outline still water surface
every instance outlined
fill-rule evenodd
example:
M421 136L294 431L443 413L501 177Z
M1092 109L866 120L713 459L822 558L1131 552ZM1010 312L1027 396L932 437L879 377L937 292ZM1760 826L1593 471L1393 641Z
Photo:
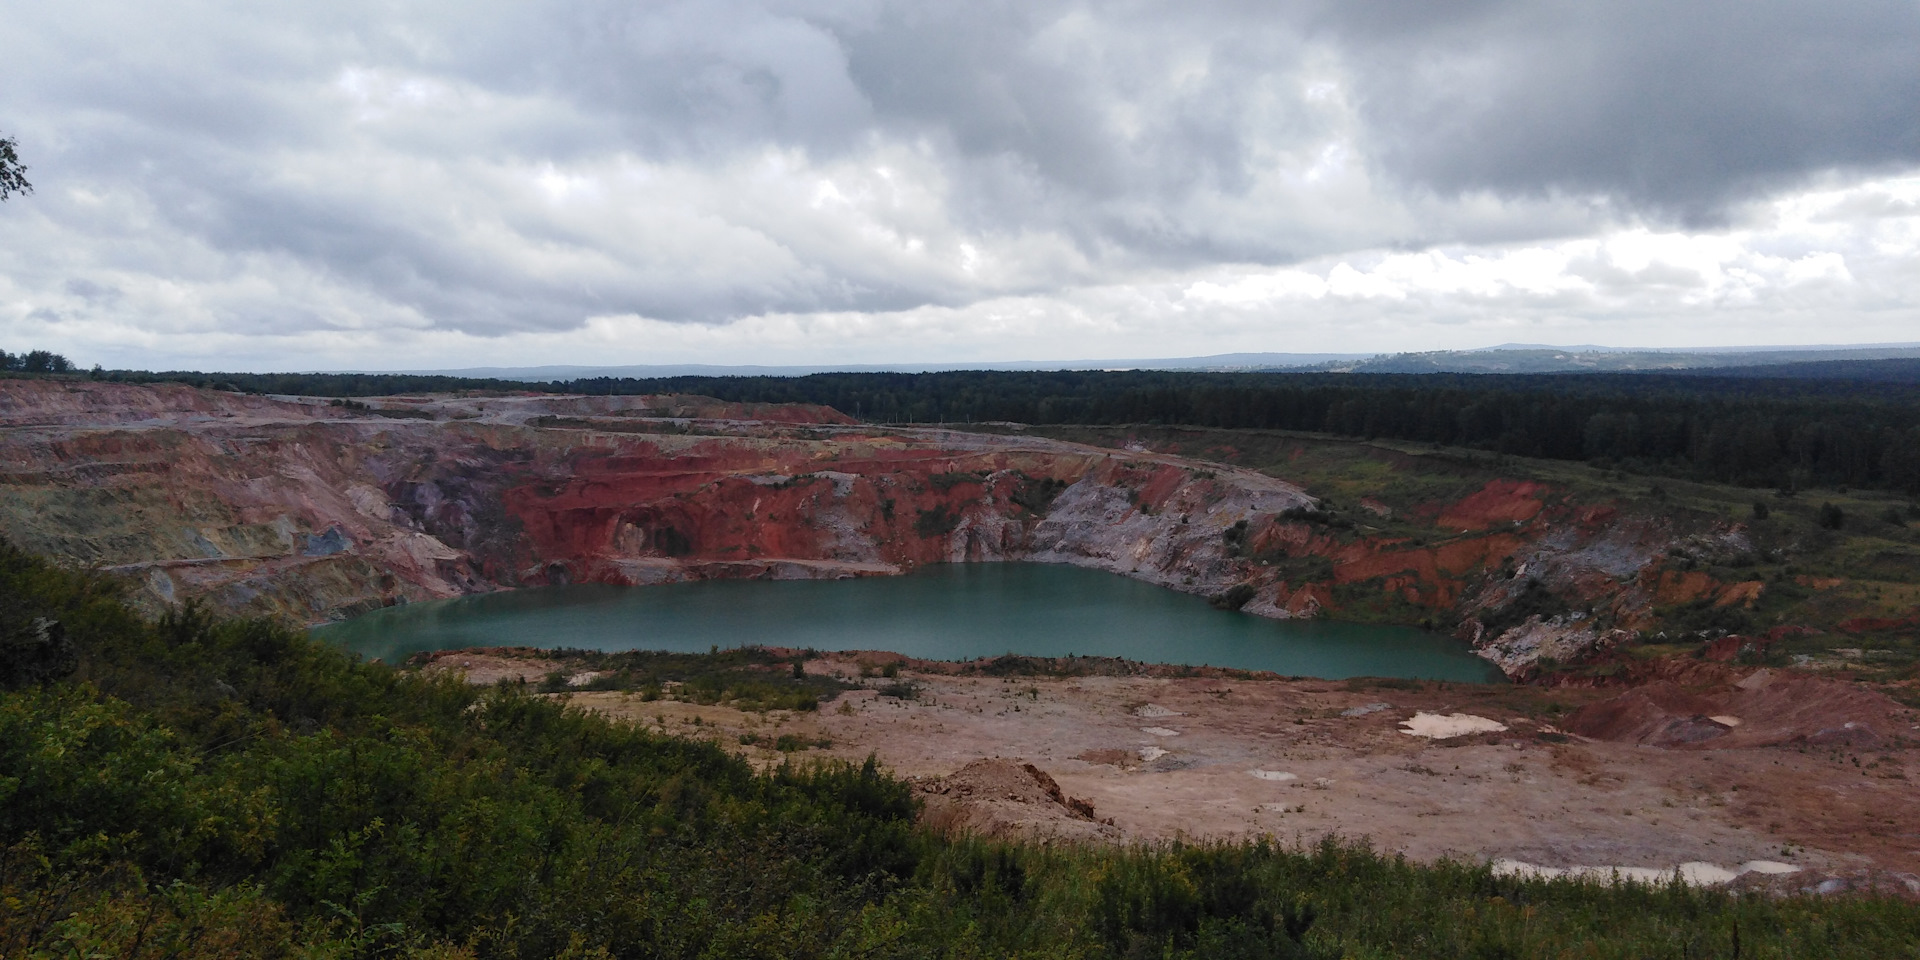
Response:
M614 651L640 649L692 652L751 645L840 650L886 650L924 659L959 660L1013 653L1042 656L1095 655L1164 663L1221 666L1326 678L1373 676L1488 682L1500 680L1497 670L1453 639L1412 628L1321 621L1276 621L1212 608L1204 600L1112 574L1062 565L1021 563L931 565L907 576L831 581L711 581L643 587L588 585L536 588L392 607L314 630L316 636L368 657L395 663L421 651L478 646L571 647Z

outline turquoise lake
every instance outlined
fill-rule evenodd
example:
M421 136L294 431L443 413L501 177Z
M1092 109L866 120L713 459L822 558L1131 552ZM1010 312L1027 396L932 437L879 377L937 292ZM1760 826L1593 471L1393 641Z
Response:
M929 566L906 576L830 581L711 581L640 587L592 585L535 588L392 607L314 629L315 636L369 658L395 663L421 651L479 646L569 647L613 651L639 649L691 652L754 645L835 650L887 650L922 659L963 660L1004 654L1105 656L1160 663L1221 666L1331 679L1370 676L1498 683L1499 671L1452 638L1407 627L1366 625L1322 620L1276 621L1213 608L1203 599L1107 573L1054 564L982 563Z

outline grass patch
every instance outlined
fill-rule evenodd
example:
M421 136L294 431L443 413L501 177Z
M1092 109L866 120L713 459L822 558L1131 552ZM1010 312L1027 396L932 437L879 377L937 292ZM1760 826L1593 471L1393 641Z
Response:
M988 474L981 472L952 471L933 474L928 478L930 483L936 490L947 492L962 484L981 484Z
M547 678L536 688L543 693L590 691L638 691L646 699L672 699L701 704L727 704L743 710L760 712L776 709L807 711L855 686L830 675L795 671L793 655L777 655L763 648L749 647L702 654L643 651L610 652L564 649L542 653L567 665ZM567 679L587 671L600 674L584 685L572 686Z

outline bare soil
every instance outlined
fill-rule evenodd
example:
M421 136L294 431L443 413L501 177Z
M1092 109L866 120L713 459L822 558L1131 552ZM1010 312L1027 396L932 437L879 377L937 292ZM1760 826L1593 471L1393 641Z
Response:
M1920 894L1920 768L1915 764L1920 715L1862 686L1827 678L1700 664L1673 678L1625 690L1166 676L998 677L954 674L951 666L904 661L898 680L870 680L874 688L906 681L919 691L907 700L868 689L850 691L812 713L751 713L614 692L572 693L575 704L670 732L710 737L764 765L786 757L769 746L781 733L831 745L799 756L869 757L917 783L937 824L982 833L1115 842L1263 837L1309 843L1326 834L1368 838L1379 848L1419 859L1517 860L1548 867L1599 865L1671 869L1691 860L1731 866L1754 860L1782 861L1803 868L1795 883L1872 875L1880 887ZM1417 712L1484 717L1508 729L1439 739L1410 735L1401 725ZM857 678L864 664L848 659L809 661L808 669Z
M475 686L490 686L502 681L539 683L551 673L567 669L564 663L541 656L539 651L528 648L479 648L464 650L438 651L416 658L415 664L425 674L456 674Z

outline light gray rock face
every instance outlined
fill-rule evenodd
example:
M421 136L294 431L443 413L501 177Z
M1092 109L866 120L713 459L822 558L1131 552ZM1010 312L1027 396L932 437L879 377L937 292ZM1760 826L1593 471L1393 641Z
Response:
M1511 679L1520 679L1551 665L1575 663L1629 639L1632 634L1623 630L1597 631L1591 621L1579 613L1568 613L1544 619L1536 615L1492 638L1479 638L1474 643L1476 654L1494 663Z
M1562 597L1609 597L1608 611L1616 617L1630 617L1651 607L1652 597L1635 583L1642 573L1664 558L1674 538L1669 524L1660 518L1635 517L1608 524L1595 533L1573 525L1553 530L1517 557L1511 578L1493 580L1465 606L1469 612L1500 609L1517 600L1532 585Z
M1170 484L1164 472L1135 488L1111 467L1093 471L1060 494L1045 518L1034 528L1027 560L1064 563L1104 570L1190 593L1214 596L1248 579L1251 573L1246 563L1228 553L1225 535L1235 524L1295 508L1311 509L1317 501L1295 486L1256 473L1233 470L1199 472L1163 465L1160 470L1178 470L1181 475ZM1141 491L1170 486L1172 490L1152 506Z
M949 562L989 562L1021 559L1026 539L1026 529L1019 519L1000 511L972 512L959 522L948 540L947 558Z
M808 489L809 523L828 536L823 558L853 564L883 564L880 550L867 528L869 517L855 505L854 493L858 486L869 481L849 473L830 471L813 474L818 479Z

